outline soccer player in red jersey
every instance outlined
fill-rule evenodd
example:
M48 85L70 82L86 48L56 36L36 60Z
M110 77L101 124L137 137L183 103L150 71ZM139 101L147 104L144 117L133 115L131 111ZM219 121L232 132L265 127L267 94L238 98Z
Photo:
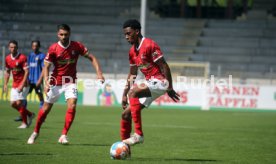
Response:
M148 38L143 37L141 33L141 27L140 23L136 20L127 20L123 26L123 30L126 40L133 46L130 48L129 55L130 69L127 80L127 85L123 93L122 102L122 106L124 110L122 114L121 125L121 140L129 145L139 144L137 143L143 143L144 139L143 134L142 127L141 110L146 107L147 107L157 98L166 93L175 101L179 101L179 95L174 91L173 87L171 74L170 69L164 58L159 46L152 40ZM132 85L134 79L137 75L138 69L144 74L146 81ZM135 133L130 137L131 129L131 124L133 118ZM141 98L146 98L143 102ZM129 107L128 104L128 99L129 101Z
M8 45L9 47L10 54L6 57L5 62L6 68L5 75L4 88L4 92L7 92L8 88L8 83L10 75L10 72L12 72L13 78L13 80L11 92L10 96L11 106L17 110L22 118L22 124L17 128L24 129L31 125L31 122L35 115L26 109L25 105L23 104L23 100L26 100L26 97L28 93L29 89L27 86L27 82L28 74L29 73L28 68L27 57L23 54L18 52L18 45L17 41L13 40L11 40Z
M36 124L33 132L26 143L30 144L34 144L35 140L39 134L40 128L45 119L47 115L50 111L53 105L58 99L63 92L64 92L67 103L67 111L65 117L65 122L63 130L58 142L62 144L68 144L69 142L67 136L68 131L74 119L76 110L77 96L76 74L77 72L76 68L78 59L80 55L86 58L91 61L92 66L96 69L97 78L103 82L104 82L104 78L102 74L101 68L95 56L92 55L82 43L70 40L70 28L67 24L58 25L57 34L59 41L53 44L49 47L48 53L45 58L44 73L44 78L46 81L44 91L47 95L42 108L39 112ZM55 66L50 78L49 75L49 70L51 65Z

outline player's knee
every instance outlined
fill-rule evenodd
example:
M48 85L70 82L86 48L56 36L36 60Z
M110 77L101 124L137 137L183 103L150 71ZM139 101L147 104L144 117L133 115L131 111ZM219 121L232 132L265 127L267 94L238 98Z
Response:
M11 105L13 108L17 108L18 106L16 102L17 101L13 101L12 103L11 101Z
M69 105L68 103L68 108L71 109L75 110L76 108L76 104L72 103L70 103Z
M130 121L131 119L131 112L130 111L126 111L122 113L122 119L125 120Z
M42 110L44 110L44 112L49 113L53 105L54 104L47 103L45 102L42 107Z
M137 92L134 90L130 90L128 93L128 97L130 98L137 97Z

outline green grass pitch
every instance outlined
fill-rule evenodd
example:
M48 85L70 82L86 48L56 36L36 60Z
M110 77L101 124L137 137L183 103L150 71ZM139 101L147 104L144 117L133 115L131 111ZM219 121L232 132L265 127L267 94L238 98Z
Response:
M144 144L138 145L132 147L132 160L122 161L111 160L109 156L109 149L112 144L120 139L119 135L120 115L121 111L119 108L101 107L79 106L74 123L69 132L70 145L66 146L58 144L57 141L63 128L65 111L66 107L63 105L55 105L42 127L41 132L36 144L27 146L26 142L34 127L34 122L30 128L22 130L16 128L20 123L12 121L19 114L11 108L8 103L1 102L0 109L0 163L6 164L11 163L29 164L30 163L47 163L51 164L56 163L126 163L156 163L160 164L165 163L190 163L194 164L209 163L217 164L226 163L254 164L275 163L276 159L276 112L216 111L203 111L170 109L147 109L143 111L143 127L145 135L145 140ZM29 104L29 110L37 112L37 104Z

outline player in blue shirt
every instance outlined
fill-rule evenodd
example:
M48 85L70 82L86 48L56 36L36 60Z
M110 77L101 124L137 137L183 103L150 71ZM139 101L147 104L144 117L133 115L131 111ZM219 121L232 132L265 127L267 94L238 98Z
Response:
M40 47L40 41L38 40L33 40L31 44L33 52L30 53L28 57L29 73L29 77L28 77L30 88L29 93L31 93L35 88L35 91L39 98L40 102L40 108L41 108L44 102L42 86L43 82L43 75L42 71L44 66L44 62L45 54L44 54L39 51Z

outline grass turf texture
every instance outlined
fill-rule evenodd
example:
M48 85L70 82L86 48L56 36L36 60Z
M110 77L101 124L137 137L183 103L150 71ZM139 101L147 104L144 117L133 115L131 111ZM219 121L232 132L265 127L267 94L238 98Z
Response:
M265 112L211 111L207 112L203 111L186 110L146 109L143 113L143 127L145 135L145 142L141 145L132 146L132 160L120 161L111 160L109 156L110 145L119 140L120 108L79 106L74 123L69 132L70 145L66 146L58 144L57 141L63 128L65 112L66 107L62 105L55 105L42 127L41 132L36 144L27 146L26 142L33 129L35 123L29 128L24 130L15 128L20 124L12 120L19 114L11 108L8 103L1 102L0 109L0 163L50 163L138 163L206 163L236 163L247 164L274 163L276 159L276 112ZM38 104L29 104L29 110L37 112L38 108Z

